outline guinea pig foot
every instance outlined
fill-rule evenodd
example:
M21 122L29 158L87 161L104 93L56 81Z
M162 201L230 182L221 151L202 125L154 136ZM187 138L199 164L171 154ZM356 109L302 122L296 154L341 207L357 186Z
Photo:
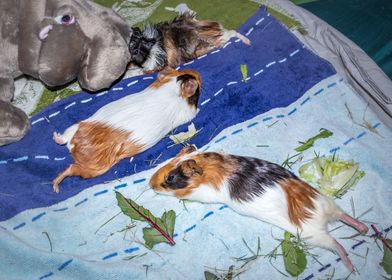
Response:
M55 193L59 193L59 186L55 184L53 186L53 190Z
M61 135L62 134L60 134L56 132L54 132L53 135L53 139L55 142L56 143L60 145L62 145L66 144L66 140L65 142L64 140Z
M251 43L250 39L249 39L243 35L237 32L236 35L236 37L240 39L243 43L247 45L251 45Z
M349 270L354 274L355 274L355 269L345 249L344 248L338 241L334 240L335 249L336 251L340 257L342 261Z
M354 228L363 235L364 235L368 232L368 228L365 224L354 218L345 213L340 217L340 220L345 223Z

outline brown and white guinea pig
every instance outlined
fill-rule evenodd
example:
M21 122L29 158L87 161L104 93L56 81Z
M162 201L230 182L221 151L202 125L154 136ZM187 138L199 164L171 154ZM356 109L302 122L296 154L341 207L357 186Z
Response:
M66 144L71 153L75 163L71 164L67 169L60 173L53 183L53 191L59 192L59 184L66 176L79 176L83 178L91 178L103 174L119 161L142 152L154 145L175 128L193 119L198 112L197 103L200 95L201 79L198 72L191 70L178 71L171 69L167 69L158 74L157 80L144 90L138 93L132 94L105 105L90 117L67 128L63 134L54 133L53 138L56 143L61 145Z
M185 13L169 22L163 22L156 24L149 24L145 26L143 32L137 27L132 28L132 33L129 45L129 49L131 56L131 63L141 68L145 72L150 72L159 70L167 66L174 67L205 54L214 48L221 47L231 38L236 37L246 44L250 45L250 40L234 30L226 30L222 25L217 22L206 20L199 21L195 19L194 15L189 13Z
M277 226L295 235L300 234L301 239L312 245L322 247L336 251L350 271L354 271L354 267L341 244L328 233L328 223L339 220L353 227L362 234L366 234L368 230L367 226L347 214L336 205L333 200L325 196L290 172L279 165L255 158L209 152L200 153L190 146L185 148L173 159L154 173L150 181L150 186L158 193L173 195L179 198L188 199L208 203L224 203L240 214L250 216Z

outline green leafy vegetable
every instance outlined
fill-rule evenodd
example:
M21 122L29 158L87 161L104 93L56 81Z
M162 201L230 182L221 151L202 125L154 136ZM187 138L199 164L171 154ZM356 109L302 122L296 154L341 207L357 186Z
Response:
M391 280L392 278L392 252L384 245L383 244L384 253L383 258L381 263L380 264L388 275L391 276ZM390 244L392 247L392 240L388 239L385 239L388 244Z
M176 214L173 210L167 211L169 212L164 212L161 218L157 218L147 209L139 205L132 200L126 198L120 193L116 191L116 198L119 206L124 214L130 217L135 220L148 222L151 227L147 227L143 229L143 237L145 241L146 246L151 249L155 244L163 242L169 243L171 245L175 244L173 237Z
M220 278L216 275L208 271L204 271L205 280L219 280Z
M300 142L298 143L303 144L295 149L297 152L301 152L313 147L314 144L316 140L323 138L327 138L333 135L333 133L327 129L321 128L319 134L315 136L310 138L305 142Z
M281 246L283 255L285 268L288 273L292 276L297 276L301 274L305 270L307 263L306 256L304 252L293 240L294 236L288 232L284 232L284 239Z
M333 156L328 157L316 157L308 163L301 166L299 172L300 177L309 183L318 187L322 193L332 197L340 198L351 188L365 175L364 171L359 170L359 165L353 161L346 161L340 160Z
M240 69L242 76L242 81L246 83L247 82L246 78L247 80L248 74L248 69L246 64L242 64L240 65Z
M191 123L188 127L188 131L186 132L181 132L177 134L173 135L170 135L169 137L175 144L179 144L184 143L188 141L196 135L200 130L196 130L194 123Z

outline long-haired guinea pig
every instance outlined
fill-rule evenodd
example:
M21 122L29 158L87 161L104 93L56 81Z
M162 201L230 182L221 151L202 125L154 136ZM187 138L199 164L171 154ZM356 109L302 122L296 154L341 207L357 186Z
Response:
M328 233L327 224L338 219L353 227L362 234L366 234L368 230L367 226L347 214L336 205L333 200L323 195L290 172L279 165L255 158L223 154L211 152L200 153L191 147L185 147L177 156L162 167L153 175L150 181L150 185L156 192L175 196L181 198L210 203L222 203L226 204L238 213L256 218L277 226L295 235L300 234L301 238L311 245L322 247L336 251L350 271L354 271L354 267L341 244Z
M60 173L53 183L54 192L59 192L59 184L66 176L79 176L83 178L92 178L104 173L120 160L142 152L159 142L164 136L175 128L193 119L198 112L197 103L200 95L201 79L198 72L191 70L176 71L170 68L158 74L157 80L144 90L138 93L129 95L113 102L106 104L90 117L67 128L63 134L54 133L53 138L56 143L61 145L66 144L71 153L75 163L71 164L67 169Z
M250 40L234 30L226 30L222 25L217 22L206 20L197 21L193 14L185 13L169 22L163 22L156 24L147 24L142 32L138 27L133 27L129 45L129 49L131 56L131 62L142 69L145 72L149 72L159 70L167 66L174 67L205 54L214 48L221 47L231 38L236 37L246 44L250 45Z

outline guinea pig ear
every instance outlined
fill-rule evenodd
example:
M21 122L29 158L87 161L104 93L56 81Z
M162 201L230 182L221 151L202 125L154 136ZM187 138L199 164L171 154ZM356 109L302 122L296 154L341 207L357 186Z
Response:
M181 89L181 95L186 98L189 98L199 93L199 86L197 81L195 80L197 79L190 78L182 82Z
M191 153L197 150L195 146L193 145L188 145L190 146L186 146L182 148L180 152L176 155L176 157L180 157L187 154Z
M195 160L191 159L183 162L182 162L180 166L183 173L185 175L188 177L197 176L201 176L203 173L203 169L198 165L197 164Z

